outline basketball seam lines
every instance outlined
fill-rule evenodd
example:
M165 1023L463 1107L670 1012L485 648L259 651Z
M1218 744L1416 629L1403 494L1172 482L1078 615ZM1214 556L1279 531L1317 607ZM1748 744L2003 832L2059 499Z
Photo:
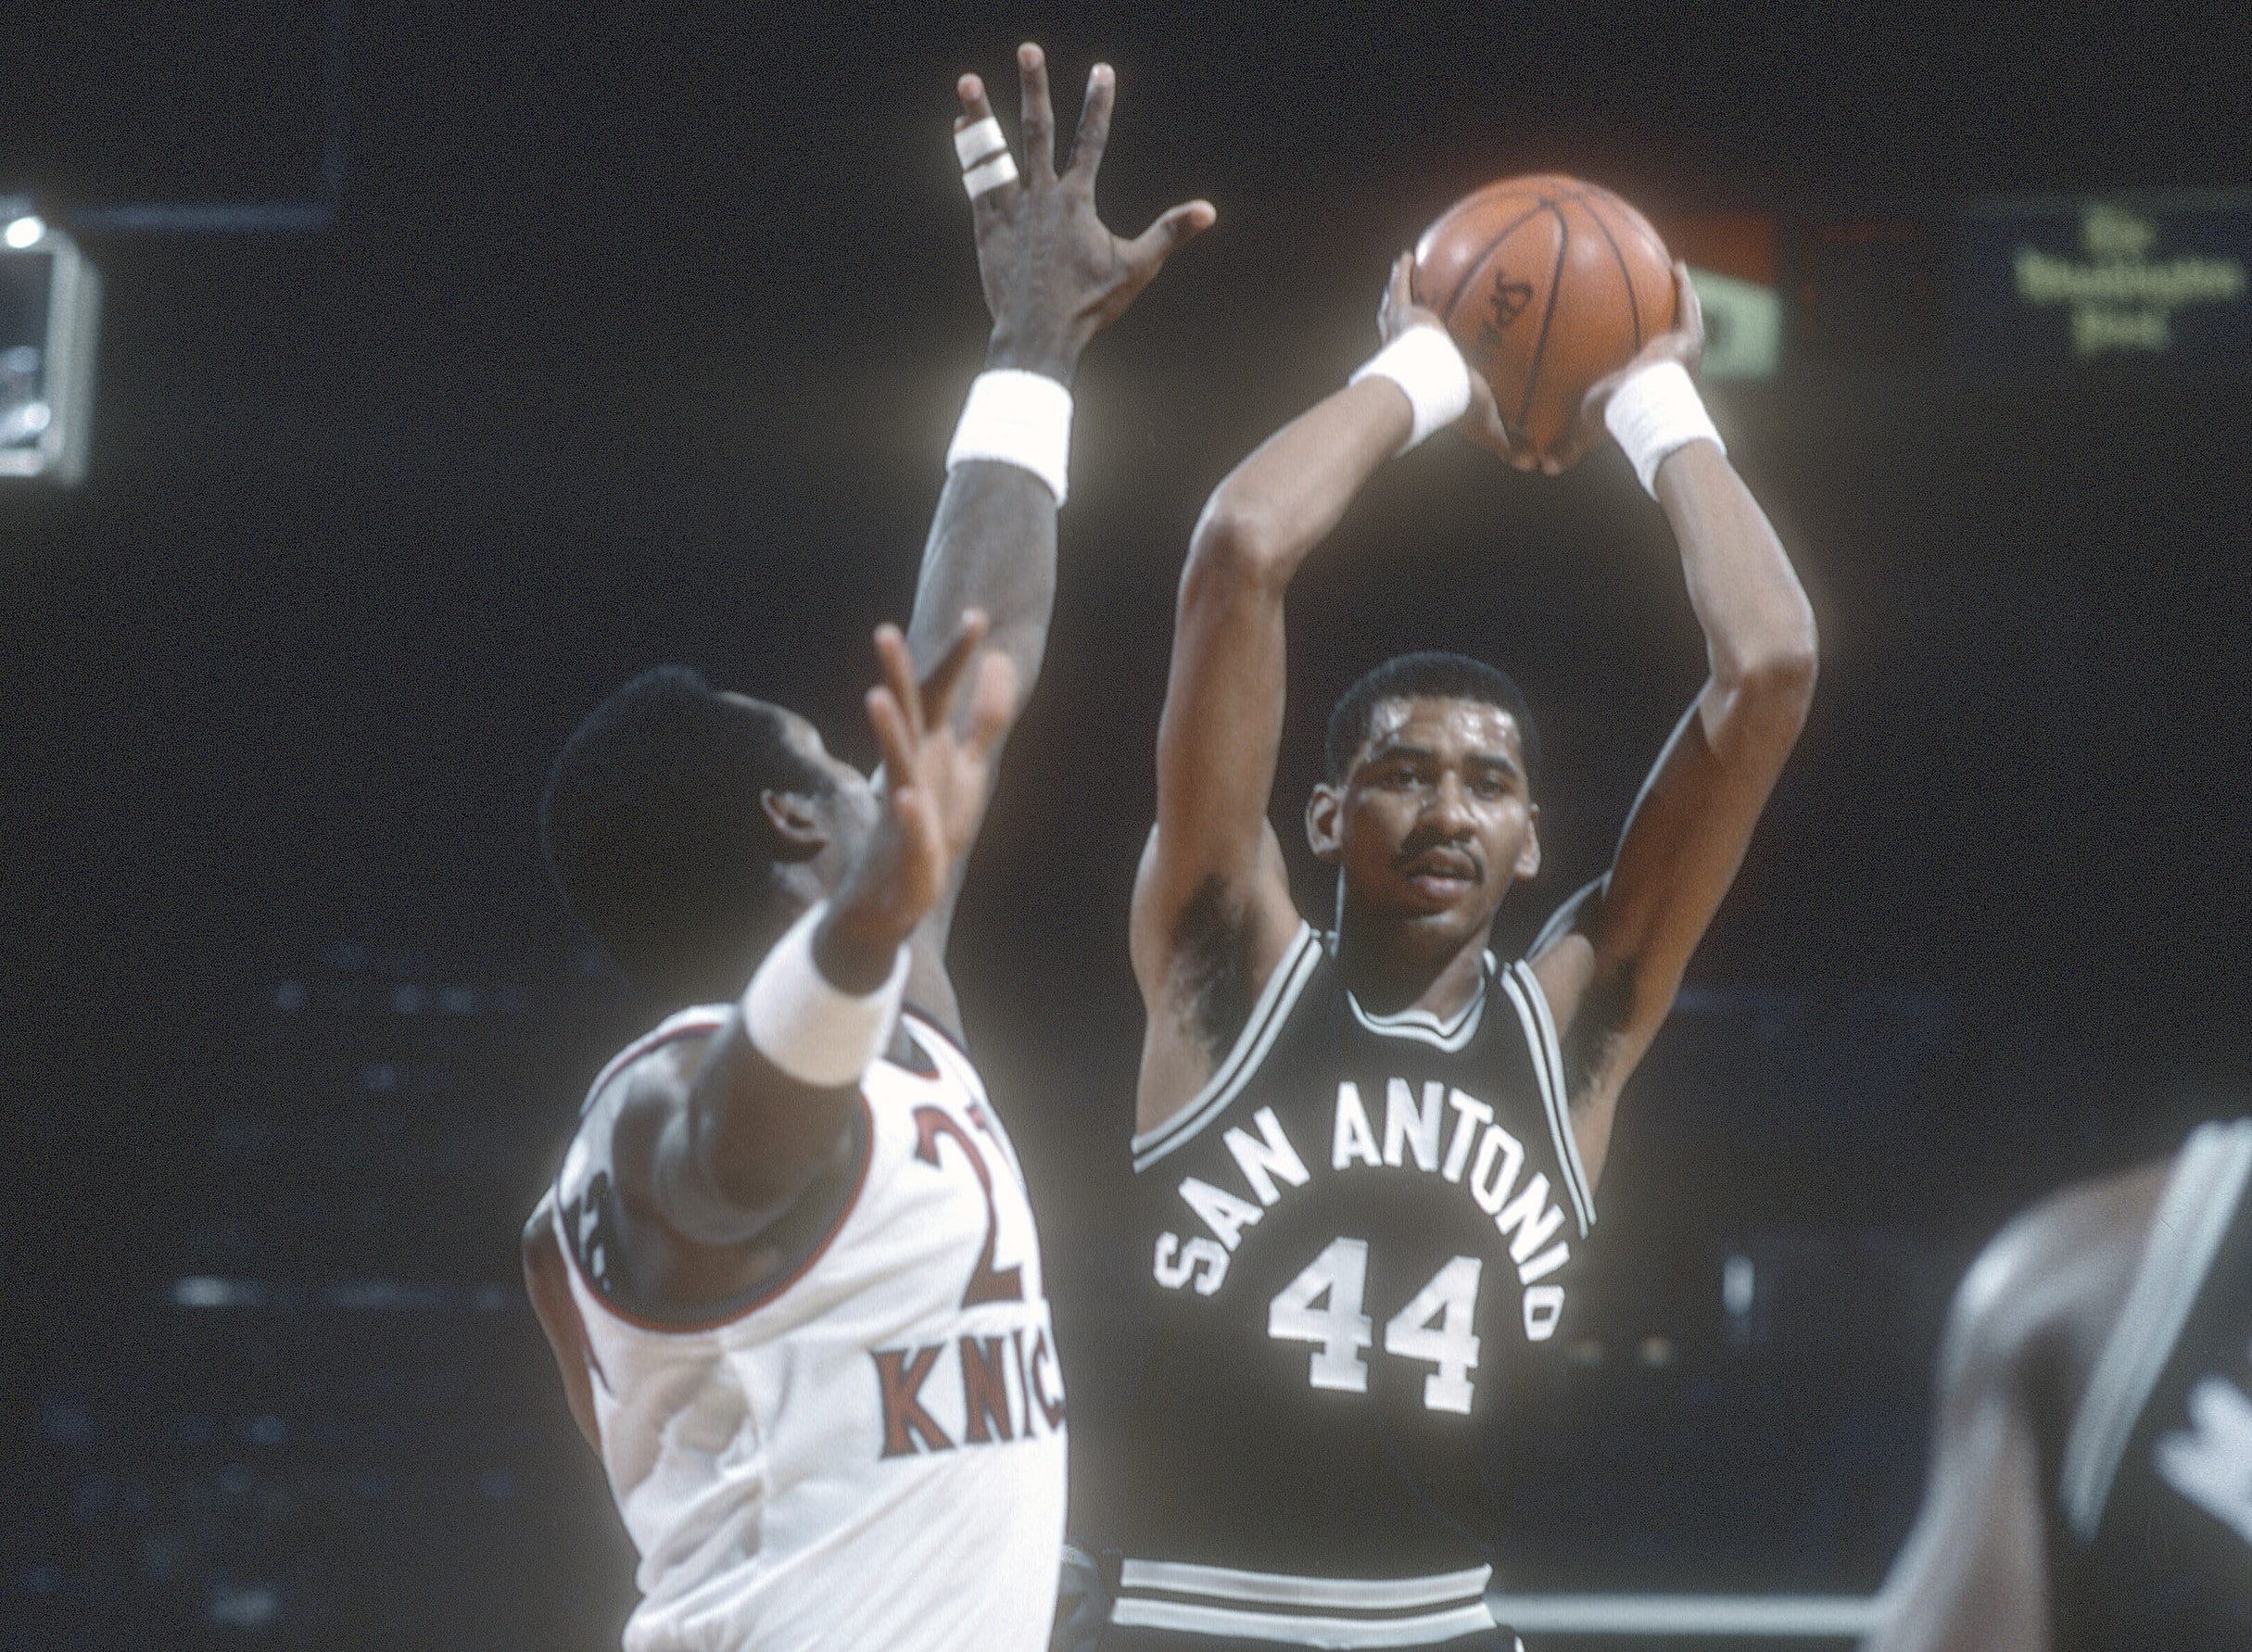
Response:
M1638 306L1631 274L1619 244L1600 216L1591 208L1588 215L1602 234L1618 265L1626 289L1631 322L1634 330L1634 349L1638 354L1643 343L1643 335L1638 315Z
M1566 218L1553 202L1543 202L1556 216L1559 231L1557 253L1540 329L1537 340L1517 423L1520 430L1524 429L1536 394L1541 366L1568 247L1569 227Z
M1451 332L1454 314L1466 292L1484 266L1514 232L1552 204L1542 195L1536 206L1526 211L1491 239L1470 264L1440 313L1443 324Z

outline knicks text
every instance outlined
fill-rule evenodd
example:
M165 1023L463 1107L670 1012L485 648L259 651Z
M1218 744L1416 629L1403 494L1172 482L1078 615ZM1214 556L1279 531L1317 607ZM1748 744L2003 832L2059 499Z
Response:
M890 1458L952 1450L958 1445L1001 1444L1062 1431L1066 1412L1059 1368L1045 1329L1034 1329L1029 1345L1022 1327L1006 1335L961 1336L951 1343L871 1351L881 1402L884 1437L879 1457ZM937 1404L948 1418L959 1417L958 1439L930 1408Z

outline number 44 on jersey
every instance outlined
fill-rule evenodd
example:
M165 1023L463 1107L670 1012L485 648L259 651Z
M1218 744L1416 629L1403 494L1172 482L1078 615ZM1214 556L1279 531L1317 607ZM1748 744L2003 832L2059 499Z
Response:
M1370 1371L1361 1352L1373 1343L1373 1318L1363 1311L1369 1248L1363 1240L1341 1237L1333 1240L1269 1305L1269 1337L1314 1343L1308 1379L1313 1388L1365 1393ZM1385 1326L1383 1348L1389 1355L1436 1365L1424 1381L1423 1398L1426 1409L1469 1414L1481 1343L1472 1330L1482 1259L1458 1255L1448 1261Z

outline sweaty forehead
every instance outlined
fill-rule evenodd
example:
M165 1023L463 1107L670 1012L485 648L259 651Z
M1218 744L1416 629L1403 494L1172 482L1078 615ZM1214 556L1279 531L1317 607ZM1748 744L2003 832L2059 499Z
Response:
M1507 711L1485 701L1453 697L1402 697L1381 700L1371 710L1368 734L1355 763L1363 762L1397 746L1411 746L1456 755L1484 752L1502 755L1521 770L1525 763L1522 737L1514 717Z

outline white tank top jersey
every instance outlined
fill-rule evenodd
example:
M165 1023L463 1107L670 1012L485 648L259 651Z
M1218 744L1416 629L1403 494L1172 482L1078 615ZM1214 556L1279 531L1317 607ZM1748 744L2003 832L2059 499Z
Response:
M617 1507L639 1552L641 1601L625 1628L625 1652L738 1652L741 1649L1043 1649L1056 1599L1066 1484L1064 1396L1032 1217L1016 1157L970 1064L942 1033L909 1015L902 1020L926 1071L879 1060L865 1077L856 1181L824 1239L757 1300L720 1322L690 1329L645 1322L606 1301L565 1228L572 1289L587 1328L601 1453ZM557 1184L558 1212L586 1212L606 1135L610 1079L661 1041L714 1031L726 1010L684 1011L620 1055L597 1080Z

